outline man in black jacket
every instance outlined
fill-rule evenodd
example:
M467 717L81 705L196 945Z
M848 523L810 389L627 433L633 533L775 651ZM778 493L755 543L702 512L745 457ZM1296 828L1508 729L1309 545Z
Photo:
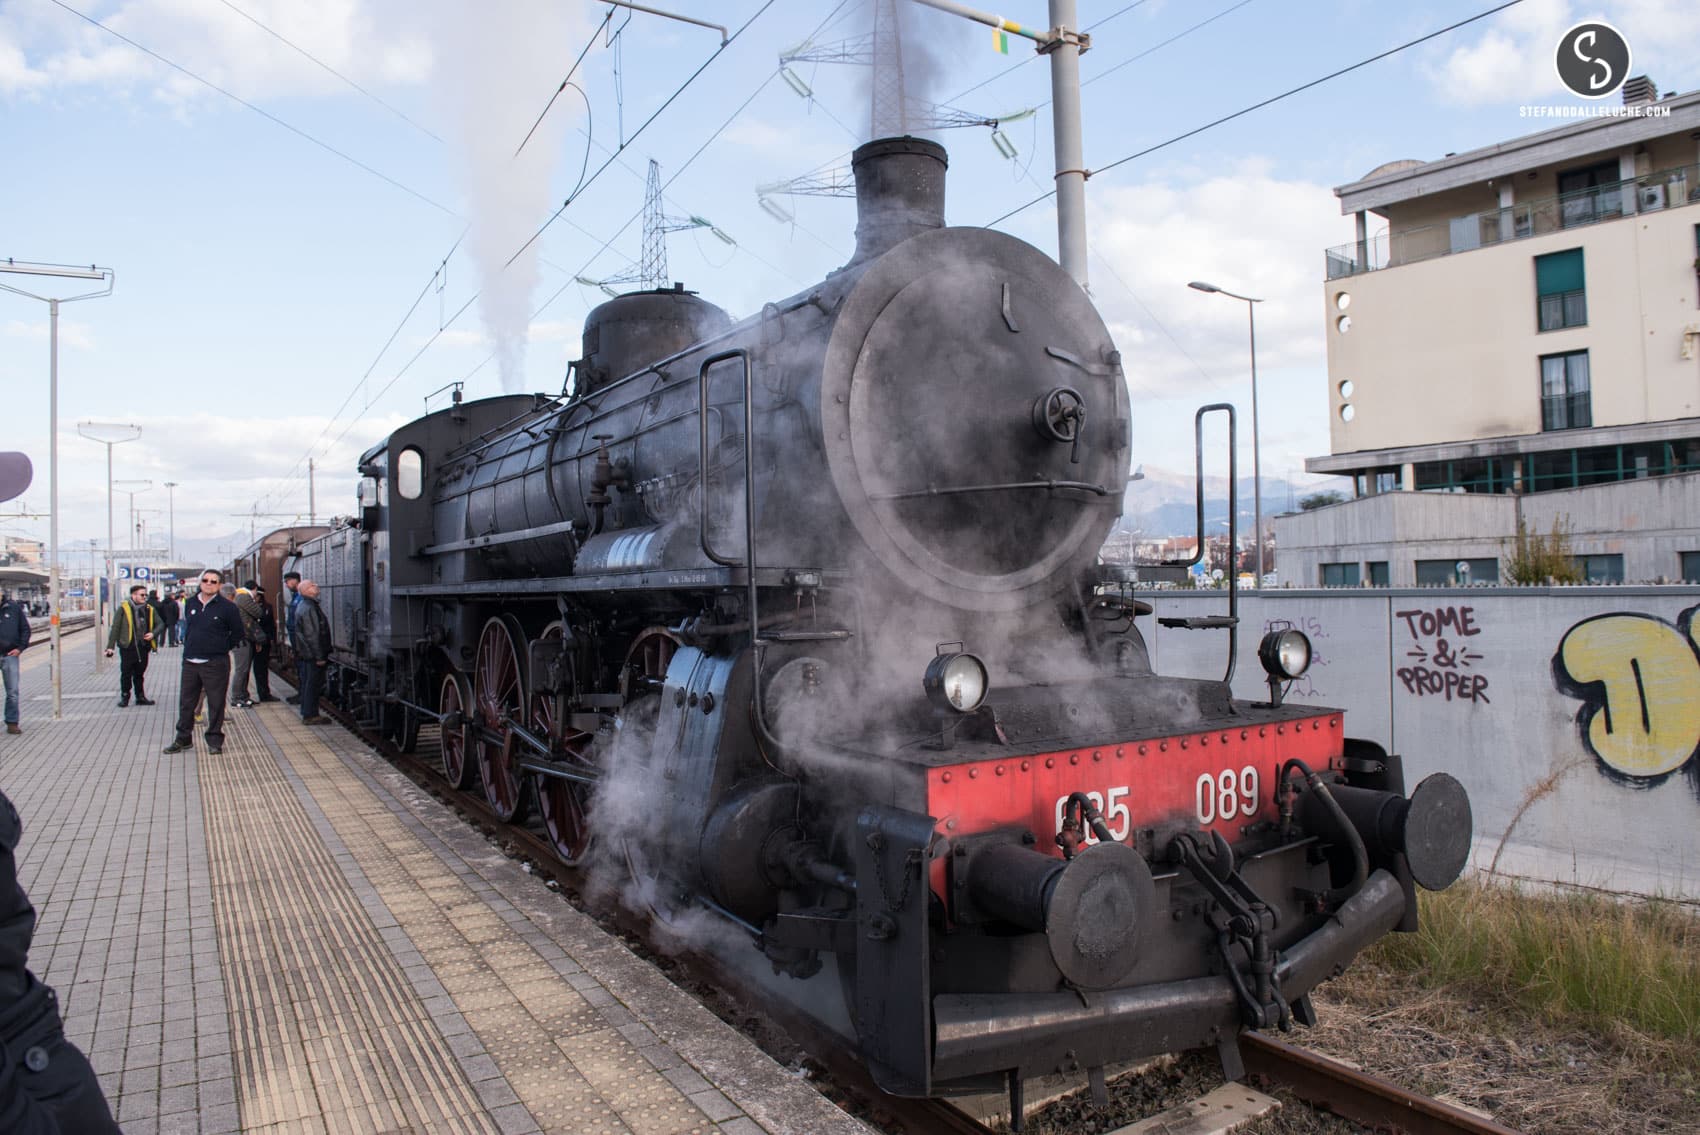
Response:
M118 1135L119 1131L90 1064L82 1052L65 1039L54 990L40 982L25 966L36 920L33 906L17 881L14 853L21 837L22 824L12 802L0 792L0 1130L12 1135Z
M234 602L221 596L222 573L209 567L199 574L199 593L189 599L185 607L187 627L182 647L183 657L179 714L174 741L163 750L167 755L191 749L196 710L203 694L206 700L206 738L209 755L222 753L223 723L231 666L229 654L243 639L241 614Z
M304 724L323 724L328 720L318 713L318 703L331 650L331 639L328 621L317 601L319 587L313 580L303 580L296 591L301 598L297 610L292 650L295 656L300 694L300 710Z
M29 645L31 631L27 614L21 604L0 592L0 677L5 689L4 716L7 734L21 734L20 717L21 683L20 665L21 651Z
M174 592L168 591L159 606L159 614L166 631L166 645L171 648L179 645L178 625L181 617L181 607Z
M145 586L138 584L131 587L128 602L119 606L112 623L104 655L109 658L117 652L120 658L120 679L121 695L118 706L129 706L132 684L138 706L149 706L155 703L145 697L144 681L151 651L157 647L160 627L156 610L147 599Z

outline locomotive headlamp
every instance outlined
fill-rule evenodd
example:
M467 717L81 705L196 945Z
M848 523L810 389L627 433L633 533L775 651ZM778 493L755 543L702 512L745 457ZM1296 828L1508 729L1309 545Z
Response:
M970 653L940 653L929 663L923 681L923 686L929 700L937 709L958 713L968 713L978 708L986 695L989 685L987 668L980 659Z
M1265 635L1259 647L1259 659L1267 673L1273 678L1288 680L1302 676L1310 666L1312 654L1310 641L1306 635L1296 629L1276 629Z

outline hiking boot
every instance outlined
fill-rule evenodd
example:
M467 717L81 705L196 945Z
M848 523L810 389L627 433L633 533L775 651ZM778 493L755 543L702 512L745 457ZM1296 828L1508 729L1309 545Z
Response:
M210 755L222 755L222 745L209 745L207 750Z
M154 700L143 697L139 695L135 698L137 706L152 706L157 704Z
M122 695L116 706L121 708L129 706L130 702L129 695Z
M167 755L187 751L193 746L179 741L174 741L163 749L161 753Z
M299 695L290 695L285 699L287 704L298 705L300 701Z
M320 725L329 723L329 719L322 715L315 714L315 715L304 717L301 722L306 725Z

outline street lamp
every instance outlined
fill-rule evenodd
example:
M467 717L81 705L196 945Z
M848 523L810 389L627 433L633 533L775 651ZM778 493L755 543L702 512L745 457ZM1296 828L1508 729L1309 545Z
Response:
M106 573L107 583L107 619L115 609L111 601L116 589L112 551L114 550L113 511L112 449L116 445L136 440L143 433L140 426L132 424L85 421L77 424L79 436L107 446L107 479L108 519ZM97 670L101 664L100 642L105 638L97 633ZM97 617L97 624L101 630L107 629L109 625ZM96 603L97 612L102 611L97 588Z
M19 263L9 258L0 264L0 273L78 280L103 281L102 289L66 296L47 296L5 283L0 283L0 290L47 302L50 309L50 579L50 654L53 718L61 719L62 669L60 658L60 580L58 534L58 505L59 483L57 463L58 450L57 407L58 311L61 303L111 295L114 281L113 270L91 266L85 268L59 265Z
M1262 299L1237 294L1209 283L1194 281L1187 284L1190 288L1207 293L1221 294L1247 303L1250 336L1252 427L1254 477L1254 495L1255 559L1258 587L1262 588L1264 581L1264 532L1261 521L1261 493L1260 448L1255 340L1255 307Z
M167 481L163 483L168 492L168 561L175 566L174 533L174 489L178 486L178 482Z
M129 547L133 549L140 546L137 539L136 511L134 497L151 489L152 483L150 479L130 479L113 482L113 487L127 494L129 498L128 505L129 509L128 534Z

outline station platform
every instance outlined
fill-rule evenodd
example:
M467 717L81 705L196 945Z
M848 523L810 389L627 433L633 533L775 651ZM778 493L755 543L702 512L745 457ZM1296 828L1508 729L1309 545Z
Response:
M287 703L228 709L223 754L210 756L198 731L194 751L162 756L174 733L180 651L157 653L147 674L152 707L117 708L117 666L96 669L90 632L66 636L61 720L52 720L47 648L24 654L22 736L0 735L0 784L24 817L19 876L39 914L30 967L58 992L68 1035L89 1057L126 1135L530 1133L851 1135L870 1131L704 1008L339 726L306 727Z

